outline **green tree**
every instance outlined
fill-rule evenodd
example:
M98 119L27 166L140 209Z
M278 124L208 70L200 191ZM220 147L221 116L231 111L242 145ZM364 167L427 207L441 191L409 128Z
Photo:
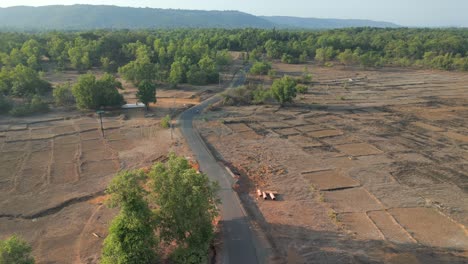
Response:
M288 76L286 76L282 78L274 81L271 87L271 93L274 98L282 105L286 103L291 102L296 96L297 91L296 90L296 81L292 78Z
M250 70L250 73L257 75L264 75L268 74L268 71L272 68L271 63L258 61L253 64Z
M106 191L110 196L109 207L120 207L120 211L116 218L113 219L109 229L109 234L104 241L102 252L101 263L106 264L147 264L154 263L156 256L154 249L156 242L155 235L153 230L154 224L153 219L153 215L144 197L146 193L141 184L145 177L144 173L138 172L128 172L124 171L119 173L111 182Z
M203 85L207 83L208 83L208 78L206 72L202 70L196 65L191 65L187 74L187 82L191 84L198 85Z
M135 60L119 68L119 72L125 80L130 81L137 85L144 80L155 80L155 68L154 64L153 64L148 61Z
M93 74L88 73L80 76L77 83L73 86L72 91L73 95L76 99L77 105L79 108L86 109L97 109L101 107L110 106L118 106L123 104L124 102L123 96L118 92L118 89L123 89L122 84L115 79L115 77L109 74L104 74L101 79L97 80Z
M110 58L106 57L101 57L101 59L100 59L103 70L108 73L113 73L117 71L118 67L115 61L112 61Z
M33 264L35 263L34 259L31 254L32 250L31 246L26 242L15 235L14 235L9 238L5 240L0 240L0 264Z
M151 181L150 185L153 192L153 202L158 205L156 212L156 221L161 240L168 244L175 241L178 246L178 248L174 254L175 261L179 263L202 263L206 262L208 249L214 235L212 220L218 215L218 210L215 205L219 202L216 196L217 184L210 181L206 175L198 172L193 169L185 158L170 154L169 159L165 164L159 163L152 168L149 174Z
M329 46L328 47L322 48L317 49L315 59L322 63L323 64L328 61L332 59L334 56L335 52L333 48L334 47Z
M339 59L341 63L347 66L355 63L359 60L358 59L355 55L351 49L347 49L343 52L342 52L338 55L338 59Z
M176 85L180 83L184 83L186 80L186 72L184 64L180 61L175 61L171 66L171 68L169 76L169 81L174 85Z
M43 94L48 91L51 87L50 83L41 79L39 75L35 70L21 64L10 70L8 69L2 70L2 74L0 74L0 89L5 90L3 91L12 95L22 97L29 96L37 94Z
M68 83L64 84L61 84L54 88L53 93L53 97L56 105L62 105L60 106L70 105L74 104L75 100L73 95L72 92L71 85Z
M136 95L140 102L144 103L147 110L149 107L149 103L156 103L157 99L156 98L156 86L152 81L148 80L145 80L140 82L138 86L138 90Z

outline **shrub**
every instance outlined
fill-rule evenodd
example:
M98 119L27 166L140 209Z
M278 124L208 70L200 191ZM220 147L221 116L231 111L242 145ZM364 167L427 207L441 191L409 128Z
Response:
M75 99L72 93L70 84L64 84L57 86L53 91L53 97L56 105L64 106L67 105L71 105L75 103Z
M296 89L297 93L302 94L306 94L308 90L308 87L305 85L300 84L296 86Z
M171 117L168 115L167 115L162 119L160 124L162 128L166 128L166 129L170 127Z
M286 76L282 78L274 81L271 87L271 93L274 98L282 105L286 103L291 102L296 96L296 85L297 85L296 81L292 78L288 76Z
M12 107L12 102L6 97L0 94L0 114L8 113L8 111L10 111Z
M25 116L37 113L43 113L49 111L49 107L47 103L42 100L41 97L37 95L33 97L29 103L27 103L16 105L11 109L9 113L13 116L19 117L21 116Z
M268 76L272 78L275 78L277 74L277 71L273 69L270 69L268 72Z
M266 90L260 87L255 88L257 89L252 90L252 103L255 104L261 104L265 103L269 100L273 98L272 97L270 90Z
M286 53L282 55L281 61L284 63L290 64L294 64L298 63L298 60L292 56L293 55L287 54Z
M272 67L270 63L258 61L254 63L250 70L251 75L252 74L259 75L266 75Z

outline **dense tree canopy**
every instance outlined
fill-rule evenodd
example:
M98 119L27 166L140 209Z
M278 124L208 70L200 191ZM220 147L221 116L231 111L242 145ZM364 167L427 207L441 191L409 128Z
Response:
M207 254L211 240L213 239L214 233L212 222L218 211L216 207L217 202L216 197L217 185L210 182L206 175L198 172L190 166L189 162L185 158L176 156L171 154L166 164L160 163L153 167L149 175L151 179L151 183L154 203L159 205L156 211L156 219L159 232L161 239L167 243L176 242L179 247L175 254L176 262L181 263L205 263L207 259Z
M313 60L328 67L338 63L345 65L358 65L365 67L398 66L468 71L468 29L350 28L322 31L259 29L201 29L149 30L131 31L127 30L113 31L100 30L83 32L0 33L0 93L6 96L6 101L16 101L10 97L19 97L29 100L35 95L45 95L50 88L50 84L44 81L39 73L43 70L66 70L73 69L83 72L98 67L109 73L119 73L120 77L137 85L144 80L160 83L205 85L219 82L219 72L233 60L227 51L240 51L242 57L252 63L251 74L276 74L271 70L271 60L280 60L285 63L301 63ZM83 88L76 98L79 108L94 108L122 103L122 99L114 89L92 89L88 87L89 91ZM105 82L98 85L106 87L120 87L110 79L108 86ZM88 75L81 82L88 78L91 85L94 81Z
M107 203L111 207L120 207L120 212L112 222L109 230L109 234L105 239L102 254L101 263L155 263L156 255L156 242L160 241L168 245L176 245L176 249L171 255L174 263L206 263L207 259L209 246L212 241L214 234L213 220L218 214L216 193L218 184L209 181L208 177L192 168L185 158L171 154L167 162L155 164L149 172L139 171L122 171L112 181L106 191L111 196ZM151 208L155 208L152 212Z
M114 76L107 74L98 79L92 74L85 74L80 76L77 83L73 86L72 91L73 95L76 99L77 105L79 108L88 109L97 109L101 107L112 106L121 106L124 102L123 96L119 94L118 89L122 89L122 84L116 80Z
M156 256L154 249L156 242L153 229L153 215L144 197L145 192L141 185L141 181L145 178L143 174L138 172L127 172L125 171L118 174L111 182L106 191L110 195L109 205L112 207L120 207L120 213L113 220L109 229L109 234L104 241L104 245L102 253L101 263L106 264L113 264L117 263L126 264L147 264L154 263Z

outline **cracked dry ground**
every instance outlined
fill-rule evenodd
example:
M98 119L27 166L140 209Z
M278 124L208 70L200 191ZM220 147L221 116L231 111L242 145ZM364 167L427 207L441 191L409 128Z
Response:
M100 252L102 242L107 232L108 224L117 211L108 209L103 205L104 191L109 181L118 170L146 166L162 155L166 155L171 141L169 130L161 131L158 120L141 118L123 120L118 117L109 117L103 118L106 137L102 137L97 117L88 117L52 118L38 117L34 120L22 120L20 124L3 123L0 127L0 190L0 240L14 233L25 238L32 245L36 263L96 263Z
M226 107L205 114L209 122L199 121L197 125L205 138L216 151L218 156L233 167L241 175L239 192L256 225L262 229L272 245L272 263L468 263L468 122L468 75L459 73L400 70L360 71L314 68L313 72L317 82L306 95L300 95L294 106L280 108L276 106L256 106ZM255 189L258 185L262 189L272 189L280 192L279 201L265 201L255 198ZM278 72L289 71L277 65ZM345 85L351 77L354 81Z

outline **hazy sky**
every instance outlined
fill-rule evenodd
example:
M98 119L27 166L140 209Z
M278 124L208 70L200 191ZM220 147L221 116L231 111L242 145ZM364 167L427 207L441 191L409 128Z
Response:
M58 4L66 5L79 3L84 4L100 4L141 7L170 8L216 10L237 10L246 12L256 15L274 15L327 18L345 18L366 19L386 21L408 26L461 26L468 27L468 0L132 0L63 0L59 1L53 0L0 0L0 7L23 5L36 6Z

